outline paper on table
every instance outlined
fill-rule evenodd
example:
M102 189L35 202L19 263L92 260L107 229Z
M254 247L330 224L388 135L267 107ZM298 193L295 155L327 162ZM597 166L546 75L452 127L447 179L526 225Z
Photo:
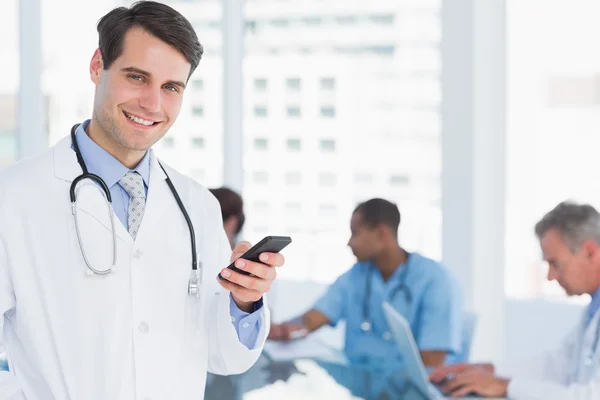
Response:
M281 342L268 340L265 344L264 351L273 361L290 361L300 359L316 359L337 362L346 362L345 358L340 351L324 344L313 337L309 336L304 338L299 339L289 342Z

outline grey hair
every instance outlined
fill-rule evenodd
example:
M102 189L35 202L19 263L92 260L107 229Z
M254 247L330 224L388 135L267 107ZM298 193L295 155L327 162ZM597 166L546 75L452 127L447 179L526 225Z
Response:
M556 229L560 234L563 240L572 252L576 252L585 241L591 240L600 245L600 215L596 209L590 205L586 204L579 204L568 201L560 203L552 210L547 213L535 226L535 233L539 240L551 229Z

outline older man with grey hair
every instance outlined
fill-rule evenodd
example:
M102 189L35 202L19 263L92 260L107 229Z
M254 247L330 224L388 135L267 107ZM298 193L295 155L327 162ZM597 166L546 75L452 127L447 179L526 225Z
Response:
M549 263L548 280L558 282L570 296L589 294L593 297L582 317L581 321L567 337L557 350L532 360L527 365L528 376L518 376L511 379L495 377L493 366L488 364L464 364L440 367L431 374L431 380L438 383L444 381L443 390L455 396L461 396L467 393L475 393L490 397L507 397L516 400L572 400L600 399L600 230L600 213L591 205L562 202L544 216L535 226L535 233L539 240L544 259Z

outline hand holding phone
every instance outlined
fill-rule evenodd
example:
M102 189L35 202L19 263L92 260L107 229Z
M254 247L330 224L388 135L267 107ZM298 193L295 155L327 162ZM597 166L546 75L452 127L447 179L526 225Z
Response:
M242 252L242 256L236 259L226 268L222 268L216 279L223 288L231 292L232 299L240 310L250 313L256 310L256 304L270 288L277 275L276 268L284 265L285 257L278 252L292 242L289 237L279 237L271 236L265 238L255 246L247 250L251 245L247 242L242 242L236 245L232 259Z
M243 254L240 258L255 262L260 262L259 257L261 253L278 253L292 242L291 238L288 236L267 236ZM250 273L235 267L235 260L227 268L244 275L251 275ZM219 272L219 278L224 279Z

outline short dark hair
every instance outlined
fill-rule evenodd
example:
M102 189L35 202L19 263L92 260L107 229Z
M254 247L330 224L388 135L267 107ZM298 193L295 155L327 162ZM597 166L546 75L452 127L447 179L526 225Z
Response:
M379 198L374 198L359 204L353 212L360 212L363 222L370 227L375 227L382 224L390 228L395 235L397 234L401 218L397 205L387 200Z
M560 203L553 209L544 215L542 219L535 225L535 233L539 240L551 229L556 229L565 243L572 252L576 252L585 241L591 240L600 245L600 215L594 207L588 204L579 204L569 201L565 201Z
M185 17L171 7L161 3L152 1L138 1L129 8L125 7L115 8L100 19L97 26L99 37L99 48L103 59L104 69L108 69L118 57L122 55L125 35L130 29L138 27L164 42L180 51L191 65L189 77L195 71L202 57L203 49L191 24Z
M243 199L238 193L226 187L219 187L221 188L209 189L212 194L216 197L220 204L223 222L224 222L231 217L238 217L238 226L236 230L236 234L242 230L245 220L245 216L243 210Z

